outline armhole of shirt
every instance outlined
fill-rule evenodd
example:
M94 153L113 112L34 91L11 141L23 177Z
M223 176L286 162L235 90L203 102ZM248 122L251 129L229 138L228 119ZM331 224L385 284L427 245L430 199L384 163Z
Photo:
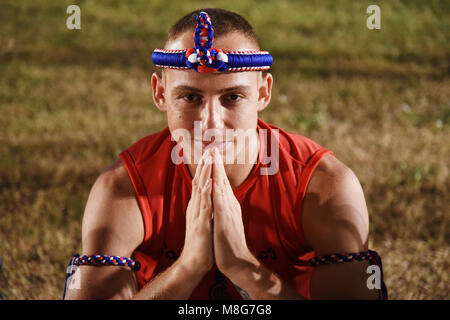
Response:
M301 195L301 205L299 209L298 222L300 226L299 231L299 235L301 243L307 247L311 247L309 243L306 240L304 234L302 221L303 207L303 203L306 193L309 182L314 171L320 161L326 154L330 154L334 156L333 152L325 148L320 148L311 156L306 165L303 171L300 176L299 195Z
M151 235L152 226L151 215L151 210L150 205L145 187L141 177L135 165L135 163L130 153L126 150L119 154L119 156L122 160L126 168L135 190L143 221L144 225L144 242L146 242L150 239Z

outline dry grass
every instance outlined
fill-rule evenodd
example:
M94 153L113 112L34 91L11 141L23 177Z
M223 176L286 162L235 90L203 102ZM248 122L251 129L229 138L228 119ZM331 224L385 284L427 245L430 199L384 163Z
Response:
M449 3L444 1L401 1L379 2L382 9L382 31L368 31L365 27L367 1L348 1L290 3L288 2L244 1L232 8L249 18L261 37L262 46L272 52L276 59L272 72L276 80L271 106L260 115L262 119L306 136L329 148L358 175L364 189L371 219L371 247L381 254L390 297L394 299L449 299L449 189L450 82L449 77ZM184 3L162 1L142 1L127 5L110 1L110 5L79 1L82 12L82 30L69 32L65 27L67 1L18 2L6 0L0 15L0 255L4 263L4 280L0 279L0 291L6 299L57 299L61 297L65 268L70 255L80 250L81 219L89 190L96 177L122 150L141 137L165 127L165 118L152 104L149 82L151 67L149 55L153 47L160 46L170 23L194 6L203 6L204 2ZM224 0L215 6L231 8Z

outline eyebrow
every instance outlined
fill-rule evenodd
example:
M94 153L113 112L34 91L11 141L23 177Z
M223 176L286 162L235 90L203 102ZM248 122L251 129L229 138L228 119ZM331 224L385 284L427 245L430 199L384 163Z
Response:
M237 85L239 86L235 86L222 89L217 92L219 93L223 93L235 91L243 91L250 90L251 87L250 86L242 85ZM202 93L205 91L199 88L193 87L186 85L180 85L176 87L175 86L174 90L181 91L189 91L193 92Z

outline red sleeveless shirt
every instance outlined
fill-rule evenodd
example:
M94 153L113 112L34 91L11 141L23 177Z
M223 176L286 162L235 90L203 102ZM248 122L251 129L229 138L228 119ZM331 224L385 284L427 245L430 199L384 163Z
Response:
M303 136L287 132L273 125L267 124L258 118L258 130L260 134L260 151L258 159L247 179L233 191L241 206L247 244L251 252L268 268L277 274L294 288L303 297L310 298L310 280L312 269L306 262L314 256L314 252L303 236L301 221L303 199L312 173L323 156L328 153L334 155L331 151ZM192 179L187 167L183 162L176 164L171 160L171 153L177 142L171 141L170 129L166 128L160 132L144 137L119 155L125 165L135 189L143 220L145 233L144 242L134 251L134 256L141 264L141 268L136 274L138 282L141 288L155 276L170 266L179 256L183 248L185 236L185 215L188 203L191 197ZM205 276L193 292L190 299L241 299L240 295L231 282L214 266ZM273 143L278 143L278 171L274 174L261 174L277 161L273 158L271 163L267 163L271 154ZM267 131L266 138L261 135L261 131Z

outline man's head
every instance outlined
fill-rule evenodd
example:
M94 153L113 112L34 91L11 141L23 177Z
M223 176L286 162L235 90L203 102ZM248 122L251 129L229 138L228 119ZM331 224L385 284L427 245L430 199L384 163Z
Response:
M206 144L194 144L194 139L206 141L211 137L199 136L194 133L195 124L201 124L201 133L214 131L214 140L230 141L224 144L226 149L238 147L234 154L244 151L236 145L236 139L226 138L226 131L237 130L251 130L256 134L258 112L264 109L270 101L272 84L272 76L268 73L263 74L259 71L249 72L199 73L193 70L171 70L167 69L162 71L161 75L155 72L152 76L153 99L156 105L161 111L167 112L168 126L173 136L175 131L184 130L190 133L191 141L181 141L182 150L193 150L199 146L203 149ZM234 13L221 9L201 9L193 12L180 19L170 30L165 49L174 50L183 50L194 46L194 31L197 25L196 18L199 12L204 11L210 16L214 31L214 40L213 47L228 51L259 50L259 44L253 29L244 18Z

